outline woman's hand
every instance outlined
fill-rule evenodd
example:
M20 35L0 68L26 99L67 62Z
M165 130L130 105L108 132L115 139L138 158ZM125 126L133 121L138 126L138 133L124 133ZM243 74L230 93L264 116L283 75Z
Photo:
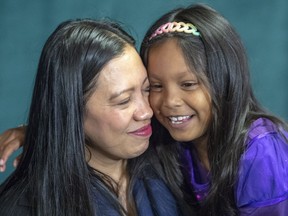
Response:
M6 168L6 163L11 154L20 148L23 144L25 136L26 126L20 126L22 127L12 128L7 130L0 135L0 172L4 172ZM16 167L21 157L19 154L13 162L14 167Z

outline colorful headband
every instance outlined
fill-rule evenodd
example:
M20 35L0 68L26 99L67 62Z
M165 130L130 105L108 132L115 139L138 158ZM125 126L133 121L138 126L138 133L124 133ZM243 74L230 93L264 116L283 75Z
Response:
M190 23L178 22L169 22L162 25L153 33L149 39L150 40L155 37L164 33L173 32L178 32L191 33L196 36L200 36L200 33L194 25Z

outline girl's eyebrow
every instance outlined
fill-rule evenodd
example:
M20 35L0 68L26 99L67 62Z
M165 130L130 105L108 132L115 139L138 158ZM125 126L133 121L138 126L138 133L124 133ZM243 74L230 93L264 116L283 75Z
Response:
M182 78L186 77L188 75L192 75L193 80L194 79L197 79L197 77L195 73L190 70L182 70L184 71L177 72L177 73L176 77L181 79ZM158 74L156 73L152 75L149 75L149 78L153 80L153 79L157 79L155 80L159 79L158 76Z
M188 70L178 72L178 77L181 78L187 76L187 74L192 75L194 77L196 77L195 73L188 69Z

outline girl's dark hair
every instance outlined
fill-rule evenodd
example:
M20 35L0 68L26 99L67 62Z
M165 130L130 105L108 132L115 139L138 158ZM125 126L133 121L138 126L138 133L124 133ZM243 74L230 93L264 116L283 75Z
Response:
M182 8L176 9L164 15L153 24L149 29L142 43L140 53L145 65L149 64L148 60L149 50L153 46L171 38L176 39L178 44L182 51L187 64L191 69L191 71L196 71L198 78L207 88L210 92L212 103L212 113L213 115L209 129L208 152L212 175L211 188L207 198L201 207L201 213L204 215L237 215L237 210L234 198L234 185L236 180L238 169L238 164L245 147L245 141L248 128L251 122L259 117L265 117L271 119L274 123L284 126L281 120L269 114L258 103L253 94L250 82L248 65L245 50L238 35L229 22L213 9L204 5L193 5L186 8ZM170 185L175 184L174 180L179 179L178 184L181 184L181 175L179 167L177 164L180 156L175 155L175 148L179 148L174 141L167 142L168 132L155 120L157 125L154 125L155 132L152 140L158 147L158 151ZM191 23L196 26L202 36L195 36L191 34L174 32L161 34L149 40L152 33L160 26L165 23L174 21L179 22Z
M49 216L54 215L94 215L94 211L97 210L97 203L92 204L91 193L92 184L101 195L109 198L121 215L125 213L112 190L103 179L103 174L100 175L87 164L85 158L85 137L83 125L83 117L85 110L85 105L97 84L97 79L102 68L110 61L123 53L125 47L130 46L134 47L134 40L118 24L108 21L96 21L88 19L66 21L60 24L47 40L42 51L38 67L28 122L25 142L23 146L23 155L17 168L14 172L3 184L0 191L0 202L6 215L13 212L13 206L17 204L20 195L26 192L29 196L29 201L33 209L33 215Z

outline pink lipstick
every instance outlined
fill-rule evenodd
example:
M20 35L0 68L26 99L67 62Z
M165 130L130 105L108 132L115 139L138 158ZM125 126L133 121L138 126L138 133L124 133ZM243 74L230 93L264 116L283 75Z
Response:
M132 135L140 136L144 137L151 136L152 132L152 128L150 124L147 125L141 128L131 132L128 133L130 134L134 134Z

